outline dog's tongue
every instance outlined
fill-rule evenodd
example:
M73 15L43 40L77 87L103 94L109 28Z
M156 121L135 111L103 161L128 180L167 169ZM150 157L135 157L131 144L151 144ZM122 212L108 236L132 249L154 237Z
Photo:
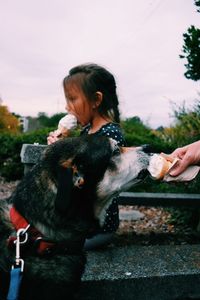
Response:
M190 166L183 172L179 175L177 176L172 176L168 173L164 176L163 181L170 182L170 181L179 182L184 181L182 182L186 181L190 181L194 179L197 175L199 173L200 167L200 166L199 166L193 165L195 166Z

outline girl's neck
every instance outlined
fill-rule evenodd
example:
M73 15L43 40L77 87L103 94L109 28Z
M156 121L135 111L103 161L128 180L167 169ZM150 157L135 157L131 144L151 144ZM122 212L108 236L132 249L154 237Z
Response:
M111 122L111 119L104 117L100 116L96 116L92 121L91 123L91 127L88 133L91 134L96 132L104 125L109 124L107 123Z

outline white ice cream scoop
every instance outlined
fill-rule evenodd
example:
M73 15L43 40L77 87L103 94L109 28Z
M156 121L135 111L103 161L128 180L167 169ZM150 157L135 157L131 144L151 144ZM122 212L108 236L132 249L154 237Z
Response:
M65 129L71 130L76 128L77 126L77 120L75 116L71 114L68 114L62 118L61 119L58 124L58 129L62 129L61 130L64 128Z
M61 119L58 124L58 129L54 131L54 135L58 137L67 137L69 134L70 130L72 130L76 128L77 126L77 120L75 116L71 114L68 114L62 118Z
M153 154L151 158L150 157L150 161L149 165L148 170L153 178L158 179L162 179L166 174L172 166L173 164L174 166L174 162L167 160L166 158L159 154Z
M184 171L179 175L175 176L172 176L169 174L170 170L179 160L178 158L173 158L168 155L157 154L153 154L151 158L150 159L148 170L153 178L158 180L162 180L167 182L172 181L176 182L175 181L179 182L183 181L190 181L194 179L197 175L199 173L200 167L198 166L190 166Z

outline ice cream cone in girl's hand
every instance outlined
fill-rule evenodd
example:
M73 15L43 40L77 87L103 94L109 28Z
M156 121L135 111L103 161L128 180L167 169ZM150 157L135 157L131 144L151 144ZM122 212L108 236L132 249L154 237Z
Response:
M75 129L77 126L77 120L75 116L71 114L68 114L62 118L61 119L58 124L58 129L54 132L57 136L58 137L65 137L69 135L70 130Z
M77 120L75 116L71 114L68 114L64 117L60 119L57 130L54 131L49 133L49 137L48 135L47 140L48 145L53 143L57 141L58 139L63 138L69 136L70 130L75 129L77 126Z

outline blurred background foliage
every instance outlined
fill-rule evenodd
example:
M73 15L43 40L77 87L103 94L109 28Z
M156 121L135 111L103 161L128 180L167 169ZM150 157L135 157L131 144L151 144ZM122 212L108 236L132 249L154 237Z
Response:
M7 106L2 105L0 100L0 134L3 133L7 132L11 133L15 133L19 132L20 128L20 126L18 120L18 119L15 115L10 113L7 107Z

